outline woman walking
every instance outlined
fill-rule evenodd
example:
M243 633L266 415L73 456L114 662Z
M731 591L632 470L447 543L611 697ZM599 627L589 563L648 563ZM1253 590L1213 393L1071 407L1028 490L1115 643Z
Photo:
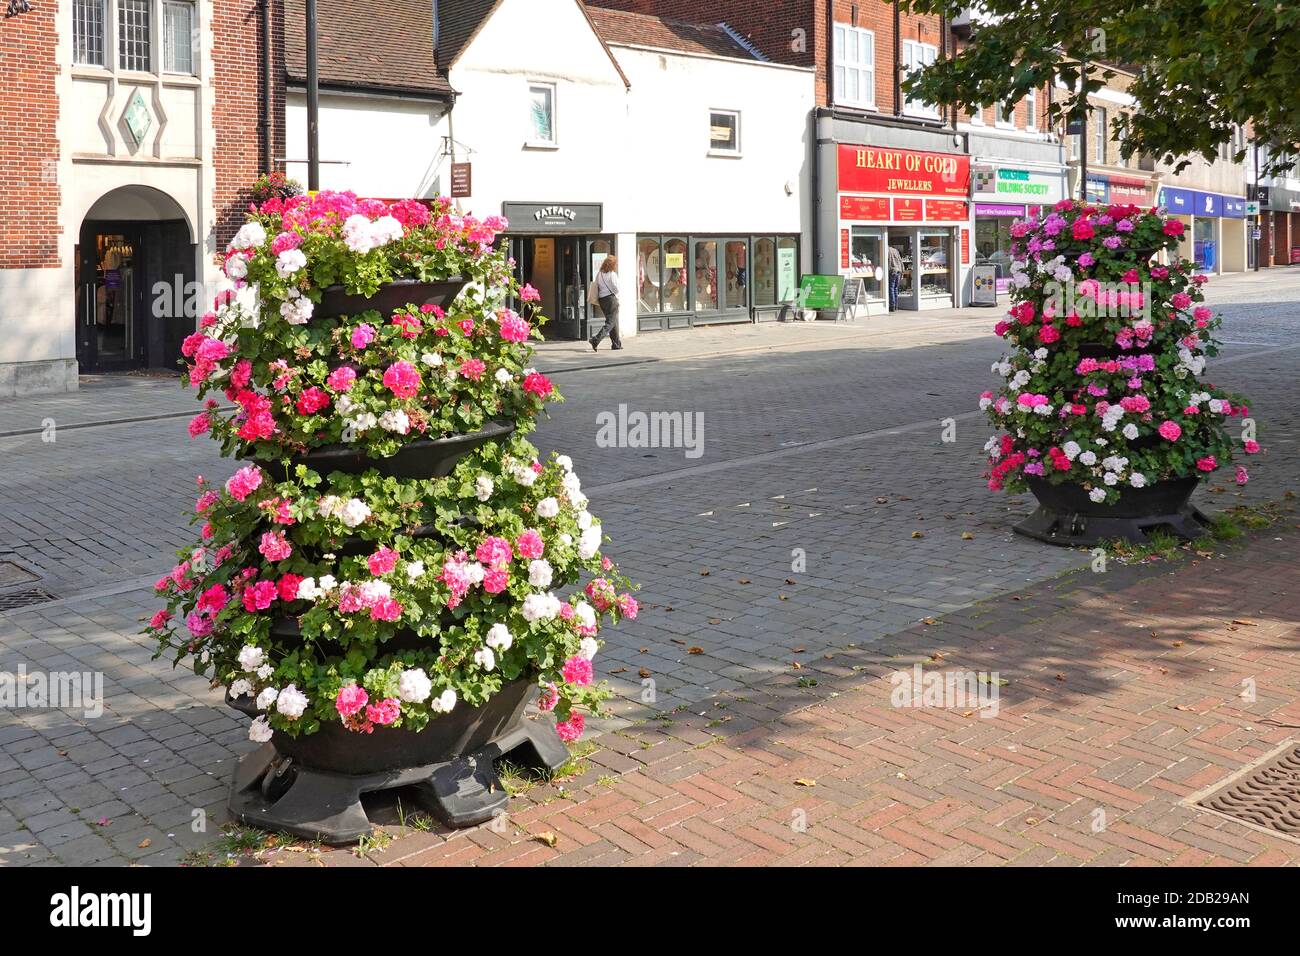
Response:
M594 281L595 293L599 307L605 318L605 324L590 341L593 351L597 350L601 340L608 334L614 350L622 349L621 338L618 325L618 301L619 289L617 275L617 258L613 255L607 255Z

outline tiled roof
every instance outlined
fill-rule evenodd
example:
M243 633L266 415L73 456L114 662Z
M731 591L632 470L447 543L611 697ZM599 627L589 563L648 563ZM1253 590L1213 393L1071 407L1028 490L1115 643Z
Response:
M323 87L347 87L398 92L439 98L452 93L445 76L439 72L433 46L432 0L385 0L381 3L363 3L358 0L318 0L319 81ZM306 82L305 0L284 0L285 61L287 78L294 82ZM444 1L444 6L467 6L471 4Z
M439 24L438 59L444 70L448 69L472 39L497 6L501 0L436 0L439 11Z
M720 25L692 23L669 18L609 9L588 5L587 10L601 37L606 43L648 47L683 53L703 54L753 60L758 58L738 42Z

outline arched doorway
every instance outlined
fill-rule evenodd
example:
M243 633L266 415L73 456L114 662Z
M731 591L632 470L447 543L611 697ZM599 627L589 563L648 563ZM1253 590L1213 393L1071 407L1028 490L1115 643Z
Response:
M194 293L196 253L190 226L181 207L165 193L150 187L133 185L116 188L98 199L88 211L81 227L75 258L77 357L81 373L131 370L141 368L176 368L182 339L194 329L198 300Z

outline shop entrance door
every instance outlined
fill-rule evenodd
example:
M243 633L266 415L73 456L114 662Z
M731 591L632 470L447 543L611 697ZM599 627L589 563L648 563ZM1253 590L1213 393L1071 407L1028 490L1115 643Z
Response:
M914 310L918 308L915 278L916 259L914 253L915 230L908 228L890 227L887 236L889 246L896 249L902 258L903 270L898 279L897 308L902 309Z
M548 340L580 340L595 332L605 320L598 307L587 302L587 288L604 258L613 252L614 241L612 236L539 236L535 237L512 237L509 252L516 261L519 281L533 286L540 294L539 310L548 319L542 330Z
M75 260L76 351L80 370L87 373L123 371L147 367L176 369L183 338L193 331L198 304L195 287L194 245L190 243L188 227L182 220L150 222L87 220L81 230Z

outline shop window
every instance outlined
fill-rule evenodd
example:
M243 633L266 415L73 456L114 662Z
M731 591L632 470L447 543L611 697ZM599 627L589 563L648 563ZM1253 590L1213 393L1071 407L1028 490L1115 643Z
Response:
M903 45L905 75L909 75L934 63L937 57L937 49L936 45L907 40ZM936 106L918 99L909 98L906 102L905 112L911 115L924 117L939 118L939 112Z
M687 257L687 243L683 238L667 239L663 244L661 297L664 312L684 312L689 310L688 284L689 276Z
M557 145L556 119L556 85L548 83L530 83L529 88L529 120L527 145L535 147L553 147Z
M120 69L127 71L148 72L152 70L151 51L151 0L118 0L117 34Z
M884 231L878 228L854 226L851 231L850 248L850 277L861 278L866 295L870 298L882 298L884 293L884 283L888 266L885 250Z
M716 312L719 308L718 283L718 269L717 242L713 240L699 240L694 243L694 311L698 313L703 312Z
M925 296L952 295L951 229L941 231L921 231L919 238L918 253L919 265L917 276L920 295Z
M1014 219L1008 215L1007 216L981 217L976 220L974 233L975 251L975 266L990 266L996 268L996 279L1003 283L1010 279L1011 248L1013 240L1010 234L1010 227Z
M73 43L74 63L86 65L105 66L105 9L107 0L73 0L72 8L73 16Z
M752 287L753 291L753 304L757 307L772 306L776 304L776 246L774 238L764 238L755 239L754 246Z
M644 313L656 313L661 311L662 303L663 266L660 241L656 238L641 238L637 242L638 270L638 311Z
M741 239L725 241L723 246L725 275L724 294L725 308L729 310L748 308L748 287L750 279L748 256L748 241Z
M784 303L793 301L797 293L799 278L798 243L796 239L788 237L780 237L777 241L777 302Z
M866 109L875 109L874 34L870 31L836 23L834 30L834 100L840 105Z
M740 112L728 110L712 110L710 114L710 154L735 156L740 154Z
M195 9L194 3L183 0L166 0L163 5L163 71L171 73L194 74L194 31Z

